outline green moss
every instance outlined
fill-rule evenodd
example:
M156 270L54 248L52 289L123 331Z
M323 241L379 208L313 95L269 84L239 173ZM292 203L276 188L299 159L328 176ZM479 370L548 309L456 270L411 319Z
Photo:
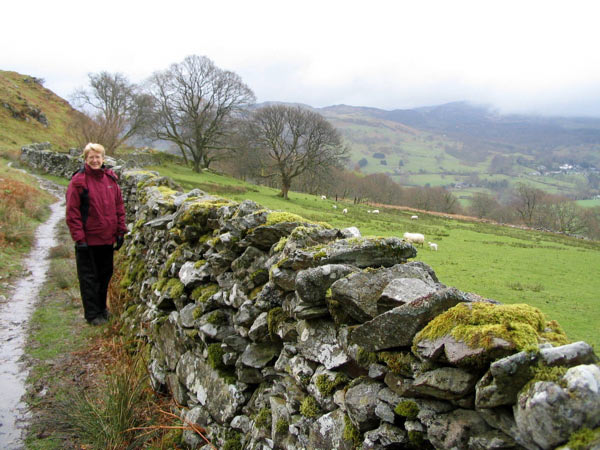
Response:
M419 449L423 447L424 441L424 437L422 432L414 430L410 430L409 432L408 430L408 435L409 441L413 448Z
M171 298L176 298L182 295L184 290L184 286L179 279L175 278L173 278L168 281L166 285L166 289L168 294Z
M228 323L228 319L227 315L223 312L219 310L215 310L208 314L207 319L207 323L215 325L223 325Z
M153 284L152 288L161 292L169 280L169 279L165 277L161 277L155 284Z
M307 223L312 223L304 218L296 214L286 212L272 211L267 214L267 219L264 226L269 226L274 225L280 223L290 222Z
M276 333L277 328L281 322L285 320L287 317L282 307L275 307L268 311L267 319L268 331L272 341L278 337Z
M200 318L203 314L203 312L202 308L198 308L200 307L196 308L195 308L192 314L193 319L196 320Z
M377 354L377 358L379 362L383 362L391 369L393 373L400 375L407 376L412 376L412 364L416 359L411 353L405 352L389 352L385 351Z
M179 194L178 193L178 192L172 189L167 186L160 186L157 188L164 198L165 197L175 195Z
M327 257L327 252L325 248L324 248L314 253L313 257L313 261L314 259L316 261L321 259Z
M409 400L405 400L400 402L395 408L394 411L397 415L402 416L410 420L416 419L419 411L417 404L413 401Z
M241 437L237 437L239 438L234 438L226 440L223 446L223 450L242 450L243 448L241 440Z
M177 259L181 257L183 252L181 247L178 247L177 249L173 251L173 252L168 259L165 264L164 267L168 270L171 266Z
M199 260L194 263L194 268L198 269L204 265L205 263L206 265L206 260Z
M371 364L378 362L377 354L374 352L367 352L364 348L360 347L357 351L357 363L365 368Z
M191 298L195 301L201 303L206 302L210 297L216 293L219 289L218 285L213 283L206 285L197 287L192 291Z
M185 329L184 332L187 337L194 339L198 336L199 332L198 330L194 329Z
M212 368L216 370L225 368L224 367L223 359L224 351L220 343L213 343L208 345L207 351L208 353L207 362Z
M330 396L338 387L343 385L348 382L348 378L343 374L337 372L333 380L326 374L322 374L318 376L315 381L315 384L322 396Z
M301 403L300 408L300 413L304 416L309 418L313 418L318 416L320 411L319 405L315 399L311 396L307 396Z
M267 429L271 427L272 418L271 409L265 407L260 410L257 414L255 418L255 426L263 429Z
M289 430L289 422L284 418L280 418L276 423L275 427L276 433L281 434L287 434Z
M282 251L286 244L288 240L288 237L281 237L279 241L273 250L276 252L278 252Z
M543 336L548 325L542 312L538 309L525 304L499 305L481 302L475 303L461 303L438 316L416 335L413 341L413 352L417 353L416 348L418 342L425 339L432 340L448 335L464 342L472 348L482 347L491 349L497 337L510 343L518 351L529 351L536 350L539 343L545 340ZM559 345L567 338L554 328L553 332L556 336L552 343Z
M249 278L250 278L251 281L255 281L255 279L260 277L264 277L268 279L268 273L267 269L259 269L251 274Z
M570 450L586 450L592 448L592 446L600 443L600 427L593 429L583 428L571 434L570 438L566 445Z
M526 392L537 382L545 381L554 382L564 388L566 387L566 382L562 379L569 367L560 366L549 367L539 363L530 368L530 374L531 378L522 389L522 392Z
M346 414L344 417L344 428L342 436L345 441L351 442L354 448L360 448L362 444L362 438L360 432L356 426L355 426Z
M254 300L262 290L264 286L265 285L263 285L255 287L251 292L250 292L248 297L250 300Z

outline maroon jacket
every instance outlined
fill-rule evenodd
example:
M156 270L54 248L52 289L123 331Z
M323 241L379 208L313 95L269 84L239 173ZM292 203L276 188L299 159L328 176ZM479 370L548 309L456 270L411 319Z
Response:
M110 245L114 244L118 235L124 235L127 231L125 223L125 213L123 201L116 174L111 169L93 169L85 163L84 170L75 174L70 181L66 195L66 221L73 239L77 242L82 241L90 245ZM89 209L87 221L83 224L81 208L82 195L87 188L89 195Z

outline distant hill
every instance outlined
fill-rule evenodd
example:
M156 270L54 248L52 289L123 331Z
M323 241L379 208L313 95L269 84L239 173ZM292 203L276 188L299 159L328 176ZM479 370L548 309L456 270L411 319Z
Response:
M375 108L339 105L316 109L336 126L352 148L352 165L365 173L386 173L403 184L420 185L439 185L469 193L464 198L479 190L491 191L520 182L525 182L550 192L581 198L591 195L585 184L590 175L597 175L600 168L600 119L532 116L520 115L503 115L490 108L461 102L404 110L387 111Z
M72 147L72 140L68 135L68 125L73 115L78 114L67 101L58 96L48 89L43 87L43 80L28 75L24 75L14 72L0 70L0 151L19 149L23 145L33 142L50 141L56 149Z

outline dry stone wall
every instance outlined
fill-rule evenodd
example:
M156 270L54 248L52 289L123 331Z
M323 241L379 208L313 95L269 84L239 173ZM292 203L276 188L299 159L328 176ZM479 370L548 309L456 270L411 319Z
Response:
M180 406L181 419L202 426L216 448L278 449L354 449L431 448L442 449L553 449L566 443L575 431L600 427L600 367L592 348L584 342L569 343L557 323L548 321L539 310L525 305L506 305L441 284L432 268L413 259L418 255L413 245L398 238L363 237L356 228L337 229L287 213L267 210L251 201L238 203L197 190L184 192L171 180L148 171L117 169L126 203L130 230L125 242L126 273L121 283L133 300L123 317L125 324L148 340L152 348L149 367L154 388L168 391ZM198 448L206 444L196 433L184 432L187 445ZM23 160L52 158L49 153L28 151Z

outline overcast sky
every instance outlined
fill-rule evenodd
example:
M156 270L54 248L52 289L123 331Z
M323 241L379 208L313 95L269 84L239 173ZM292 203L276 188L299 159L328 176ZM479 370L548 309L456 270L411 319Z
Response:
M136 83L192 54L207 56L220 68L235 71L255 93L258 101L300 102L317 107L341 104L396 110L463 100L495 106L503 112L515 112L569 115L600 115L600 1L509 0L496 1L430 0L315 0L292 1L278 0L161 0L104 0L100 1L30 0L3 2L0 32L0 70L11 70L45 79L45 86L64 98L87 83L87 74L101 71L120 72Z

